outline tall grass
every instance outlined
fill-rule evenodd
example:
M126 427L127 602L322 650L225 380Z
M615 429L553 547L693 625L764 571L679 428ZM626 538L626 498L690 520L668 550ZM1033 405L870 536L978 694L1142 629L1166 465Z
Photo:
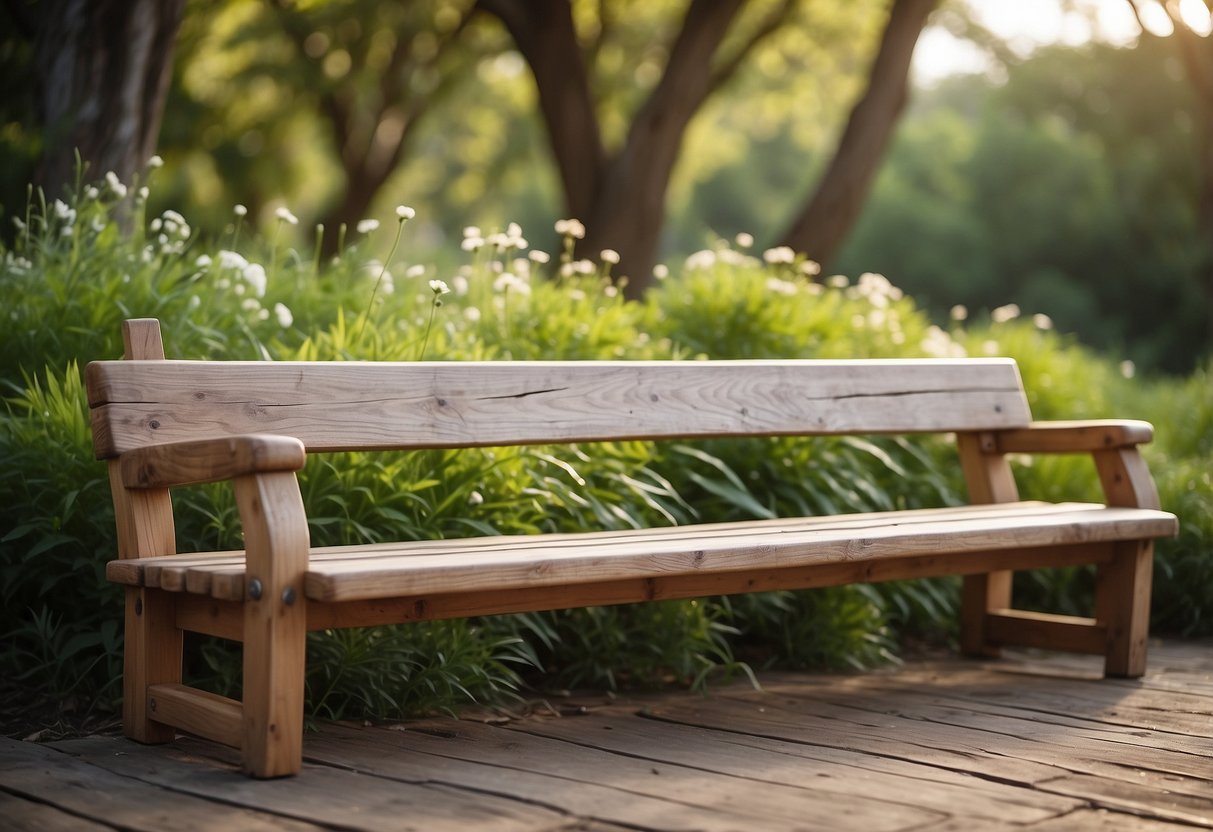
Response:
M3 535L0 539L0 631L8 677L47 696L112 705L120 690L120 593L103 579L104 563L114 555L113 519L104 467L93 459L80 368L88 360L119 355L119 321L132 316L158 316L172 357L246 359L523 359L836 357L1009 354L1019 358L1037 417L1139 416L1156 421L1160 439L1149 451L1166 507L1180 512L1184 532L1159 546L1154 617L1160 630L1196 634L1213 632L1213 490L1209 478L1213 414L1208 371L1187 380L1129 380L1118 365L1029 320L1017 319L940 329L883 277L819 278L810 263L778 251L764 261L721 244L698 254L640 303L625 300L600 265L572 259L568 244L554 257L526 252L520 229L465 234L466 265L448 270L409 261L410 225L353 238L330 263L242 231L238 215L223 239L199 242L179 215L142 216L143 196L133 187L124 202L112 183L83 188L71 203L32 201L13 248L0 250L0 306L9 316L0 338ZM962 502L963 487L947 437L850 437L592 445L320 456L309 459L300 480L316 545L624 527L948 505ZM696 684L765 664L847 667L889 660L904 632L949 634L955 617L956 581L937 581L557 612L316 634L309 638L308 702L315 715L401 715L520 695L526 679L550 685ZM240 547L238 516L228 487L209 485L175 492L179 551ZM1051 459L1020 467L1021 486L1028 497L1098 499L1094 473L1083 460ZM1023 576L1016 588L1025 603L1077 611L1089 604L1089 576L1065 570ZM194 678L225 692L240 684L231 645L206 641L188 668ZM375 261L395 233L400 260ZM129 210L135 231L122 235L114 217Z

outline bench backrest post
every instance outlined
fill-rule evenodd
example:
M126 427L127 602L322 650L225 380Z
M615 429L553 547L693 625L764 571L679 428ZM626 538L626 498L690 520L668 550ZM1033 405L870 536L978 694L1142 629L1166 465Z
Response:
M109 460L108 470L115 513L120 559L172 554L176 552L174 520L168 489L152 489L134 490L125 488L118 460ZM123 322L124 360L165 360L165 354L159 323L156 319L131 319Z
M958 450L970 502L976 504L1013 502L1019 500L1018 492L1011 468L1004 454L998 453L992 434L979 432L964 432L957 435ZM986 632L987 615L992 611L1011 607L1013 574L1007 570L965 576L962 584L960 619L960 645L963 653L974 656L998 656L999 648L991 645Z

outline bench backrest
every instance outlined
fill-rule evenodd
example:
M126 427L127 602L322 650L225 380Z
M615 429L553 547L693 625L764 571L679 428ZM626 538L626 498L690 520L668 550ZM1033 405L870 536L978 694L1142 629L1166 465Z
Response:
M106 459L133 448L170 441L252 433L296 436L311 451L468 447L559 442L745 435L814 435L860 433L974 431L1026 426L1031 418L1017 368L1011 359L964 359L956 360L815 360L644 362L273 362L130 360L92 362L86 370L96 453Z

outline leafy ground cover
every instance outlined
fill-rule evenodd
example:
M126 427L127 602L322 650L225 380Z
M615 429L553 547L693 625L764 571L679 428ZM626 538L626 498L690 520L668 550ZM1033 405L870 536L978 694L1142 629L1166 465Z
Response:
M340 253L330 260L280 244L280 234L252 238L238 207L220 240L196 240L186 218L172 211L146 216L147 187L106 178L66 201L31 198L12 249L0 249L0 354L3 535L0 539L0 629L7 688L1 702L51 702L58 717L104 719L120 697L121 595L102 575L116 547L105 467L93 458L80 368L89 360L120 355L119 323L126 317L158 316L172 357L246 359L522 359L947 356L1000 354L1018 358L1037 418L1136 417L1154 421L1159 440L1147 451L1166 507L1180 514L1183 532L1158 548L1153 619L1161 632L1190 635L1213 633L1213 388L1207 367L1188 378L1133 378L1133 368L1080 347L1042 316L1003 306L988 319L970 322L958 307L948 328L934 325L913 301L880 275L826 276L788 249L752 252L750 239L721 240L670 269L643 302L627 301L610 278L611 252L591 263L571 254L580 224L561 220L562 249L551 254L531 249L520 228L468 229L449 265L409 261L412 210L401 206L393 228L370 221L339 231ZM399 539L638 527L656 524L947 505L963 501L963 484L946 436L610 444L312 457L301 477L316 545ZM939 580L521 615L314 634L309 639L308 702L313 715L391 717L535 695L534 687L696 684L763 666L862 667L893 659L906 639L948 640L955 622L957 582ZM240 546L234 499L224 486L204 486L176 493L179 551ZM1099 499L1089 460L1022 460L1017 472L1025 497ZM1079 569L1025 574L1016 580L1017 603L1065 612L1089 608L1092 573ZM192 678L222 692L238 686L238 663L229 644L204 640L187 670ZM283 209L279 232L296 221Z

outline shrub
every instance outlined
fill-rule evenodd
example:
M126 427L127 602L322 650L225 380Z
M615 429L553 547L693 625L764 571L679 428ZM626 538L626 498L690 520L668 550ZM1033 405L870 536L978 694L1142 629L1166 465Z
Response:
M1213 411L1206 372L1188 381L1131 382L1110 362L1037 325L1013 320L944 332L882 276L814 278L812 263L777 250L763 262L721 245L693 256L679 278L666 280L642 304L625 300L603 266L573 259L570 236L554 261L525 251L520 229L464 232L470 263L454 271L393 259L409 239L405 221L376 237L359 236L326 264L269 240L244 236L238 214L222 239L202 244L175 212L145 218L141 190L125 201L112 183L83 189L72 203L33 204L23 216L14 248L0 251L0 305L11 317L0 336L0 379L8 392L0 423L0 451L9 463L0 491L9 522L0 544L0 631L13 680L51 696L112 703L118 695L120 592L102 577L115 548L107 473L92 455L80 365L120 353L119 322L126 317L159 316L173 357L271 359L715 358L908 356L1007 353L1019 358L1038 418L1138 414L1157 419L1161 441L1150 451L1166 506L1180 511L1185 532L1160 547L1155 615L1158 626L1185 633L1211 633L1209 438ZM686 522L948 505L960 502L963 489L951 444L944 437L658 442L382 454L336 454L310 458L300 478L316 544L635 527ZM569 611L314 634L309 639L308 701L314 714L394 716L516 695L529 669L542 669L554 684L701 684L718 672L750 672L745 662L840 667L885 661L895 652L894 632L948 632L955 617L955 580ZM229 489L213 484L174 493L180 550L240 547L238 519ZM1020 470L1023 492L1050 498L1097 498L1092 470L1076 460L1045 460ZM1080 571L1028 575L1016 590L1030 602L1077 610L1088 600L1089 583ZM222 692L239 685L231 645L206 640L189 674ZM381 264L371 252L389 241L391 251Z

